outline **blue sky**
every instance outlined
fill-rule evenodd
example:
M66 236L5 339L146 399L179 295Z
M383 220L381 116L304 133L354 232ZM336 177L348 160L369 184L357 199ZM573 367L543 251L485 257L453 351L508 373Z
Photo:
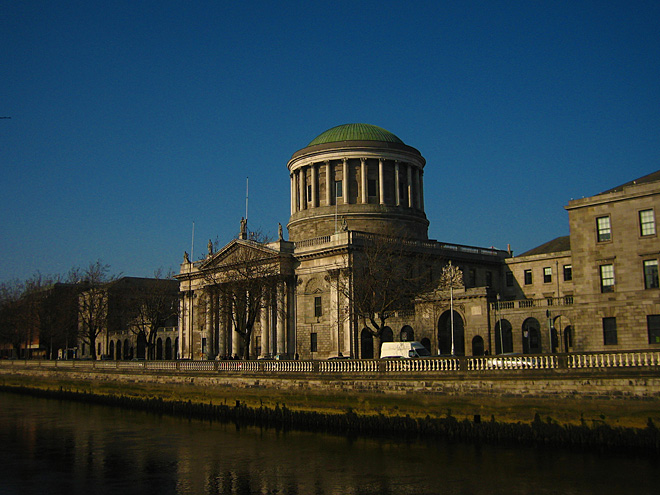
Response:
M150 277L157 268L178 270L184 250L190 251L192 225L195 221L195 259L204 252L209 239L228 242L237 235L245 207L246 177L250 178L249 227L276 235L278 222L286 225L290 211L287 160L320 133L339 124L358 122L382 126L421 152L426 159L425 198L430 237L446 242L513 249L518 254L568 232L566 205L570 199L592 195L660 169L660 1L534 1L331 2L9 1L0 10L0 115L12 118L0 120L0 281L27 278L36 272L55 275L100 259L115 273Z

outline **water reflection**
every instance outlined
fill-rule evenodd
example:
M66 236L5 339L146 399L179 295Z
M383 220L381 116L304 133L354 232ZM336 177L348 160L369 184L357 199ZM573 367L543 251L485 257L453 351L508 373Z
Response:
M364 439L353 440L325 435L291 432L284 433L254 428L236 429L233 425L211 424L103 407L0 394L0 473L3 493L16 494L56 493L133 494L413 494L435 493L458 494L579 494L588 493L609 494L628 492L634 475L635 493L656 493L660 478L657 461L644 458L569 452L565 450L462 445L443 442L398 442Z

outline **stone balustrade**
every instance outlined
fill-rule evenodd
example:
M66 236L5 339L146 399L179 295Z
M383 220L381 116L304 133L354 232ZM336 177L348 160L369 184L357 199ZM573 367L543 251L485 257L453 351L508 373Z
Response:
M70 368L80 370L89 369L113 371L144 371L184 373L205 372L228 373L310 373L314 374L367 373L388 374L474 372L494 373L511 370L549 370L566 369L573 370L596 369L625 369L660 368L660 350L558 354L471 356L465 357L445 357L414 359L395 359L371 360L341 359L322 361L273 361L267 360L245 361L194 361L190 360L172 361L117 361L63 360L54 361L44 360L0 360L0 366L7 368L16 367L62 369Z

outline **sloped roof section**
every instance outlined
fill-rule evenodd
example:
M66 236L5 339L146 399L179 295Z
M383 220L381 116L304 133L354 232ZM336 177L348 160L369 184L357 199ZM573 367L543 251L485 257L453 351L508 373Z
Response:
M632 181L626 183L601 193L599 194L605 194L622 191L625 188L630 186L643 184L653 182L660 181L660 169L659 171L653 172L647 175Z
M549 241L518 256L518 257L538 255L545 254L549 254L558 252L569 251L570 249L570 236L562 236Z

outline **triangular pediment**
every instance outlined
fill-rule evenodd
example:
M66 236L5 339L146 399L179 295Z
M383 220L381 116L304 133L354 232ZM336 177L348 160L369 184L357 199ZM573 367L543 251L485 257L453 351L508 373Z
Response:
M257 242L239 239L235 239L218 251L210 256L200 265L200 269L205 270L234 265L240 263L265 261L278 259L279 254L277 251Z

